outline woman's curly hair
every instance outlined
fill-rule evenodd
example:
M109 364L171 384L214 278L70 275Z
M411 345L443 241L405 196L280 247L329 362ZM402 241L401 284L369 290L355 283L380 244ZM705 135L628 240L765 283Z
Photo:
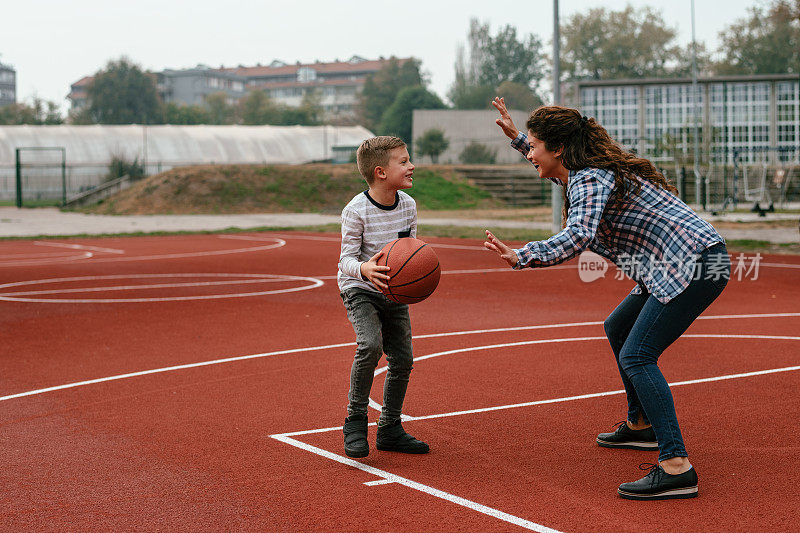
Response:
M609 201L610 206L619 206L628 195L637 195L641 188L641 180L647 181L676 195L677 190L650 161L623 149L594 118L587 118L575 109L558 106L544 106L533 111L526 124L528 129L535 137L543 142L547 150L554 152L561 149L560 161L567 170L577 171L588 167L613 171L616 188ZM568 207L565 194L564 217Z

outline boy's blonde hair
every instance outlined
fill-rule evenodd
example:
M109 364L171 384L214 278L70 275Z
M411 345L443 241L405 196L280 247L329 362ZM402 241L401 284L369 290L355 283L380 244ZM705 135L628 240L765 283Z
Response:
M389 162L389 152L393 149L402 147L406 147L406 143L401 139L393 136L379 136L364 140L356 152L357 164L359 171L370 186L374 180L374 174L375 168L379 166L386 167Z

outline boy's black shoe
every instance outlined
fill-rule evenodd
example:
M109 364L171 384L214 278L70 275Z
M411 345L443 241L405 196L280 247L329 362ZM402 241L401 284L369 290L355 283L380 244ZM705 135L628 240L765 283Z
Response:
M369 452L369 447L367 437L367 430L368 422L366 416L361 416L355 415L346 418L343 429L344 437L344 447L346 455L353 458L359 458L366 457Z
M627 423L624 421L617 424L616 431L609 433L602 433L598 435L596 440L599 446L610 448L619 448L643 450L658 450L658 445L656 437L652 427L640 430L634 430L628 427Z
M618 489L618 493L622 498L640 500L682 499L698 497L698 476L693 468L681 474L673 475L667 473L657 464L644 463L638 467L642 470L650 469L648 474L638 481L621 484Z
M399 419L391 425L378 426L376 446L378 450L385 451L393 451L414 454L422 454L430 452L428 444L418 440L412 436L405 432Z

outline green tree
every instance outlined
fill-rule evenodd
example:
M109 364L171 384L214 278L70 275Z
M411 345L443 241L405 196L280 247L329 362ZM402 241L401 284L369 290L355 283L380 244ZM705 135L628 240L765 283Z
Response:
M318 125L323 122L324 112L321 102L322 98L321 92L317 89L313 89L305 92L301 101L300 109L302 110L305 116L302 125Z
M489 147L483 144L472 141L463 149L459 156L460 161L465 164L494 164L496 161L497 150L489 148Z
M438 163L438 158L449 146L449 142L445 137L445 132L440 129L433 128L426 131L415 141L416 153L420 156L429 155L435 165Z
M209 124L222 125L234 124L236 121L236 107L228 102L228 95L224 92L217 92L208 95L205 102L209 115Z
M164 106L164 121L166 124L183 125L209 124L210 120L210 115L208 109L200 105L184 105L170 102Z
M498 94L494 87L485 85L454 85L449 94L451 100L455 109L465 110L480 109L493 109L491 102L493 98Z
M765 7L751 7L747 18L740 19L720 33L721 45L719 51L724 57L714 65L717 74L755 74L800 73L800 0L796 0L792 3L786 0L778 0Z
M63 124L64 121L60 113L59 107L55 102L45 101L39 98L34 98L31 104L19 103L12 104L0 107L0 124L5 125L52 125Z
M252 90L237 102L238 109L238 115L244 125L258 125L276 123L280 120L280 111L277 106L264 90Z
M494 36L489 36L486 44L485 55L481 64L481 72L478 80L480 84L497 86L506 81L514 82L524 86L537 87L544 76L544 62L541 41L531 33L525 38L517 38L516 28L508 24Z
M413 109L442 109L446 107L438 96L421 86L415 86L402 89L392 105L387 109L382 118L380 128L381 133L385 135L395 135L410 143L412 132Z
M497 96L503 97L507 108L520 110L529 112L543 105L542 99L532 90L527 86L511 81L505 81L499 85L496 91Z
M667 26L660 12L648 7L636 9L630 6L620 11L613 11L602 8L591 9L587 12L573 14L561 29L562 49L560 66L568 79L609 79L655 77L663 77L686 71L692 63L687 49L683 49L676 44L677 31Z
M499 86L505 82L512 82L536 90L545 73L545 64L541 41L532 34L518 37L516 28L510 25L501 28L495 35L491 34L488 23L483 25L474 17L470 22L466 48L462 45L458 48L455 69L455 81L448 94L455 107L461 109L476 109L491 108L490 101Z
M89 112L95 122L101 124L123 124L142 123L153 124L162 122L162 106L157 93L155 79L153 75L144 71L125 57L118 60L109 62L104 69L96 73L92 82L87 89Z
M402 62L393 56L383 66L380 70L366 77L362 90L357 97L356 112L362 125L375 132L378 128L383 115L394 102L401 90L408 87L425 85L425 81L421 73L421 61L412 58Z

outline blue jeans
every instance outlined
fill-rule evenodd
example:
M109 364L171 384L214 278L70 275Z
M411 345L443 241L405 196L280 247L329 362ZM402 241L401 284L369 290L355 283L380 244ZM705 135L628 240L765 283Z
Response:
M726 285L730 276L730 261L725 245L720 243L712 246L703 252L696 263L694 279L683 292L664 305L649 293L629 294L604 322L605 331L615 355L628 400L628 421L637 422L640 418L652 425L659 444L659 461L677 457L688 457L679 427L672 397L668 384L657 366L657 362L663 351L684 333L692 323L719 295ZM709 273L708 264L715 264L715 272Z
M351 371L348 410L348 415L367 415L369 396L373 381L375 369L383 353L386 354L388 368L383 397L384 403L379 420L380 425L391 424L400 418L403 404L413 364L412 337L408 305L394 302L381 293L357 288L344 290L341 295L349 319L355 331L357 347Z

